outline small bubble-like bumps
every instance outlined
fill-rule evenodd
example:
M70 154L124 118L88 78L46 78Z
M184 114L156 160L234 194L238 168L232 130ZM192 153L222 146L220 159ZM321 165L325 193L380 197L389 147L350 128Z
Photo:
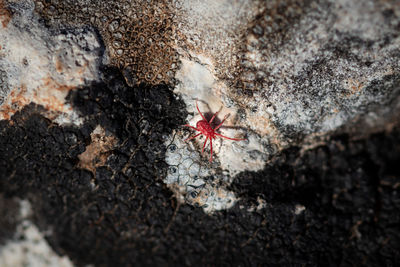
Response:
M200 153L188 145L177 137L173 140L167 139L167 148L165 161L169 166L167 176L164 181L171 189L187 203L195 206L202 207L205 212L210 213L219 210L227 209L232 207L236 200L234 193L226 189L226 184L223 177L208 166L201 160Z
M73 26L92 25L98 29L104 41L111 65L115 66L121 69L128 84L132 86L142 83L153 85L160 84L174 84L175 71L179 68L178 54L173 47L176 34L173 24L172 4L168 1L89 1L55 0L51 1L45 0L35 1L35 9L45 19L47 23L56 28L60 25L69 25Z

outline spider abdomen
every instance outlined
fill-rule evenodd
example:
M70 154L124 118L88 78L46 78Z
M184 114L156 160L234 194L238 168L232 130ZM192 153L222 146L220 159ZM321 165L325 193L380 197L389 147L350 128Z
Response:
M213 137L215 132L214 130L207 121L203 120L201 120L197 122L196 127L200 132L208 137Z
M196 125L196 127L194 127L188 124L184 126L189 127L201 133L199 133L189 138L185 139L185 141L188 141L197 137L201 135L205 135L206 139L203 145L202 153L204 150L208 140L209 140L210 144L210 163L212 160L213 151L212 146L212 140L216 138L216 136L235 141L240 141L246 139L237 138L233 138L222 135L216 132L222 125L225 121L228 118L229 114L227 114L219 125L214 128L211 127L211 124L218 113L217 111L210 120L211 121L207 121L203 114L201 112L198 106L197 99L196 102L196 107L203 120L198 121Z

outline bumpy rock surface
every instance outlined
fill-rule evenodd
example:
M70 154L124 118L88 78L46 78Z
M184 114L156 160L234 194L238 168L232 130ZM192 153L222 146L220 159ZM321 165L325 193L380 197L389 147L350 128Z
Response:
M163 130L176 125L168 125L168 117L159 124L151 114L157 110L138 102L138 109L126 109L122 92L120 101L110 106L114 114L122 114L114 120L109 113L102 110L95 100L101 94L104 101L109 101L114 93L102 84L84 90L75 98L78 103L87 97L94 104L84 109L107 129L126 139L134 150L130 152L123 143L118 145L103 167L97 167L95 175L89 171L77 168L78 156L89 142L90 124L80 129L53 125L37 112L37 108L31 105L13 117L12 125L1 122L1 189L6 195L27 198L32 203L37 223L42 229L52 229L52 234L46 237L58 252L68 254L77 264L92 263L99 265L182 265L233 264L250 265L269 264L292 265L307 264L358 265L379 266L399 263L398 252L400 237L398 226L400 210L399 187L400 131L397 127L390 134L379 134L362 141L351 141L348 136L337 136L328 143L303 153L297 148L286 150L274 160L275 163L258 172L243 172L230 187L240 199L232 209L209 216L198 208L179 204L162 181L166 169L162 159L166 147L154 146L141 134L146 127ZM152 100L162 99L159 94L161 88L152 89L136 88L137 94L143 98L146 94ZM168 100L169 93L165 93L160 104L166 116L178 114L161 103ZM147 120L150 126L130 124L136 116ZM156 99L150 97L156 91Z
M178 55L174 46L174 42L176 35L175 27L173 23L174 7L171 1L80 1L70 0L42 1L35 1L35 10L45 19L47 24L55 28L59 28L61 24L72 26L83 25L91 25L98 29L104 40L111 64L122 69L129 84L137 84L143 82L151 84L171 83L175 71L178 67Z
M0 0L0 215L1 257L8 260L7 251L29 251L24 255L36 255L31 262L48 257L57 265L71 263L53 253L67 256L78 266L87 264L128 266L183 265L270 265L395 266L400 264L400 185L400 123L400 6L397 1L362 0L212 1L179 0L167 1ZM218 124L227 113L231 114L219 133L236 138L246 137L247 141L214 140L214 162L208 163L209 149L200 154L204 139L183 142L194 132L181 126L188 123L194 126L199 119L194 99L208 120L216 110L220 112L214 123ZM37 257L34 239L47 249L47 256ZM18 216L25 203L32 203L32 216Z

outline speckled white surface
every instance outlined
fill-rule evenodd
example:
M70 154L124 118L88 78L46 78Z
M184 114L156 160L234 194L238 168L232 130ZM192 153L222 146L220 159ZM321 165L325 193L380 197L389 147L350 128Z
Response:
M28 219L31 215L31 206L29 202L25 200L20 200L20 223L17 227L14 239L9 241L4 245L0 247L0 266L3 267L70 267L74 266L70 259L65 256L60 256L55 253L46 241L44 236L34 224Z
M166 161L169 165L168 174L164 181L173 191L180 202L202 207L204 211L208 213L232 207L236 201L236 196L225 188L229 183L229 177L216 171L217 162L209 163L208 158L205 161L197 149L190 143L185 142L177 135L173 135L165 141L167 148L166 157Z
M57 34L51 32L38 22L38 18L33 15L34 2L28 0L24 0L17 3L21 8L17 9L22 13L15 13L6 28L0 25L0 70L6 70L7 79L7 86L0 89L0 97L4 100L0 104L0 119L7 119L30 102L42 105L50 111L46 115L60 124L73 123L80 126L82 120L66 101L66 97L70 91L97 79L99 74L98 70L100 61L98 57L100 45L94 31L88 30L76 30L75 33Z

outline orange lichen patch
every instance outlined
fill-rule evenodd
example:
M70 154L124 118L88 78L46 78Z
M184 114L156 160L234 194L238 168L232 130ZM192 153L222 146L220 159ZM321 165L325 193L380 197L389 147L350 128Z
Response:
M351 79L349 79L345 81L345 85L348 90L349 91L343 94L347 97L348 97L357 93L361 91L361 90L364 86L364 83L360 81L355 80L350 78Z
M62 73L64 68L64 66L62 62L59 58L56 58L55 63L55 65L57 72Z
M10 12L6 7L4 1L5 0L0 0L0 21L4 29L5 28L6 28L12 17Z
M254 121L255 129L259 129L261 130L261 134L264 136L268 134L270 134L270 130L269 130L271 123L269 120L263 117L261 117L257 116Z
M51 97L43 98L41 100L41 104L46 108L44 109L55 111L60 111L64 110L64 103L60 101L55 97L53 96L49 96Z
M32 102L41 105L50 112L48 115L52 112L57 114L64 113L71 111L71 107L65 104L65 98L70 90L77 88L75 87L62 84L55 81L50 77L48 77L43 80L43 85L39 88L28 90L26 85L22 84L20 88L12 90L8 97L4 102L0 109L0 119L5 119L9 120L11 116L24 107Z
M354 93L359 92L363 86L363 83L350 79L349 81L351 90Z
M262 136L267 136L267 135L271 136L276 133L276 130L273 123L267 118L264 116L256 116L258 115L252 116L248 114L247 119L252 129L256 129L258 134L260 134Z
M19 88L13 90L5 101L5 103L9 103L8 104L4 104L0 109L0 119L4 119L9 120L11 116L19 110L30 102L25 96L27 90L25 85L23 85Z
M87 146L85 151L81 154L78 157L80 161L78 165L81 168L91 171L94 175L97 167L103 166L106 162L107 158L111 153L111 151L116 143L116 140L114 136L107 136L103 128L98 125L95 130L91 134L91 143Z
M60 83L55 81L54 79L50 77L47 77L43 79L44 85L46 88L46 90L53 90L64 91L68 91L72 90L76 88L75 86L70 86L63 84Z

